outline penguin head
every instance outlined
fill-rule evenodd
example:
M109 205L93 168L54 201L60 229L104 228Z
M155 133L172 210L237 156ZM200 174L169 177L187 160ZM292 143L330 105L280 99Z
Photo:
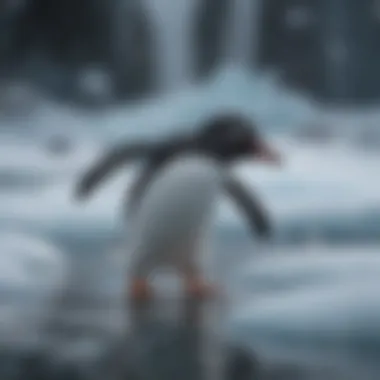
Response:
M239 115L231 114L227 114L215 117L203 125L199 131L196 138L196 143L201 150L216 157L220 160L230 162L239 160L250 159L266 162L272 164L279 164L280 160L279 154L264 141L259 134L255 125L249 120Z

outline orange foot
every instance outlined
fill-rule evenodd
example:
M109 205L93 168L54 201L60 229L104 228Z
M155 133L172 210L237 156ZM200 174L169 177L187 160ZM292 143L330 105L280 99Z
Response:
M210 284L206 282L202 279L196 278L190 278L186 280L186 295L192 297L192 298L207 299L212 298L217 295L217 290Z
M131 300L137 302L142 302L150 300L152 298L153 294L151 287L147 280L143 279L134 279L132 282L131 287L129 292Z

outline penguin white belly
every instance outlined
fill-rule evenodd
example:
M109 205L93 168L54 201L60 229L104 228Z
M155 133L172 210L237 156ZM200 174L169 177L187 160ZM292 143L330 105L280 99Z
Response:
M221 169L215 161L207 158L188 156L169 163L151 184L142 200L134 225L132 261L130 269L133 275L145 277L152 271L158 267L165 265L173 266L179 270L196 265L197 256L210 230L215 202L221 186Z

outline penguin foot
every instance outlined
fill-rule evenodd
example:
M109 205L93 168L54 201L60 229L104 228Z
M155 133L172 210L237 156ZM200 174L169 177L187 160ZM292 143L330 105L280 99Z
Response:
M144 302L148 301L153 297L153 293L151 287L149 283L146 279L134 279L132 282L131 287L129 293L130 299L135 302Z
M215 297L218 293L216 288L211 285L211 284L206 282L202 279L196 278L190 278L186 280L186 294L188 297L200 299L207 299Z

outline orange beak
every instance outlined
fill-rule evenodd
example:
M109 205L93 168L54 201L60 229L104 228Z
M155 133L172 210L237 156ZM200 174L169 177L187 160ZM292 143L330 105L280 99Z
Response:
M258 146L256 145L254 150L255 154L255 156L259 161L270 164L271 165L280 166L282 162L282 159L279 153L274 149L265 143L266 142L261 141Z

